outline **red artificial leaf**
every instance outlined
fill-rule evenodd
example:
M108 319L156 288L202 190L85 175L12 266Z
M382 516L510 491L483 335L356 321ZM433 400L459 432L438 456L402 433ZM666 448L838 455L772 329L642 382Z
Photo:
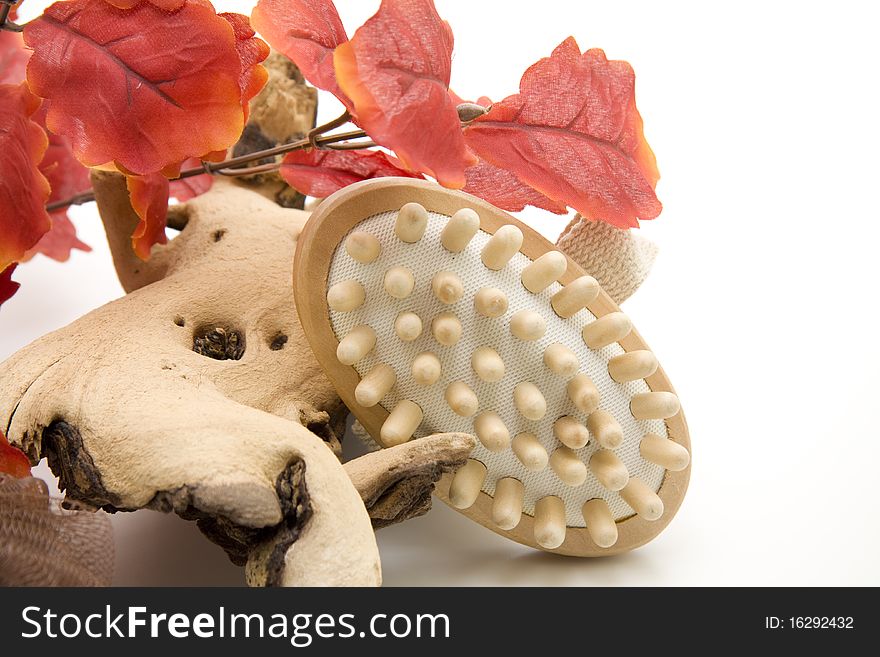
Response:
M393 176L420 178L420 176L402 168L399 161L381 151L369 150L304 150L287 153L282 162L280 172L285 181L302 194L319 198L323 198L348 185L368 179Z
M149 259L152 246L157 243L166 243L167 239L165 231L169 197L174 196L179 202L184 202L202 194L210 189L214 180L210 174L202 174L180 179L168 180L168 177L178 177L182 169L201 167L201 159L191 157L180 165L168 167L160 173L137 177L129 175L127 182L132 205L141 220L132 235L132 243L135 253L143 260Z
M377 13L358 29L351 41L338 45L334 55L336 76L342 90L352 101L356 122L378 143L394 151L407 168L429 174L445 186L459 188L465 184L464 169L475 162L465 145L455 104L448 93L453 45L453 36L449 25L439 17L431 0L383 0Z
M122 9L130 9L141 2L148 2L165 11L174 11L181 8L185 4L187 0L104 0L113 6Z
M331 92L349 108L350 103L337 84L332 54L339 44L346 42L348 38L335 6L331 0L259 0L251 15L252 24L272 46L294 62L308 81L318 88Z
M24 47L23 37L20 33L8 31L0 31L0 84L17 84L25 79L26 66L30 54Z
M3 30L0 34L0 84L17 84L25 80L26 72L26 64L31 54L25 49L22 33ZM7 19L14 22L17 18L17 9L20 2L12 6Z
M236 39L236 48L240 61L240 86L242 107L244 112L244 120L246 124L249 113L249 101L258 94L268 79L268 71L259 64L266 59L270 52L269 46L262 40L255 37L255 33L247 16L236 13L221 13L220 16L229 22L233 29Z
M28 82L35 93L48 100L47 128L55 133L69 137L78 160L91 167L111 163L131 174L150 174L185 159L224 149L236 141L244 125L240 85L241 67L232 27L206 2L190 0L171 14L146 1L121 10L102 0L71 0L51 5L42 16L25 25L25 41L34 51L28 66Z
M0 273L0 306L11 298L17 292L20 287L20 284L11 278L18 264L12 264Z
M81 164L74 156L69 140L64 136L48 133L49 142L47 150L39 167L49 181L51 189L50 203L62 200L90 189L91 185L89 169ZM44 126L45 113L42 108L33 118L39 125Z
M0 473L10 475L16 478L22 478L31 476L30 463L26 455L20 450L10 445L4 434L0 431Z
M654 156L643 135L641 118L635 104L633 71L627 62L607 60L603 51L593 48L582 55L573 37L568 38L547 58L541 60L527 70L520 83L520 93L494 104L488 113L470 123L464 130L468 145L490 164L513 171L521 181L553 199L571 206L588 218L605 221L621 228L638 227L638 219L654 219L663 209L653 190L659 177Z
M495 166L481 159L476 165L470 167L465 171L466 183L462 190L485 200L502 209L512 212L522 211L526 205L532 205L557 214L564 214L568 211L565 205L551 199L520 181L512 172ZM489 109L493 103L488 96L481 96L475 101L464 100L450 88L449 94L457 106L470 103Z
M467 169L465 173L466 177L466 186L461 190L479 197L502 209L509 211L522 211L526 205L532 205L557 214L564 214L568 211L566 205L553 200L538 191L521 182L511 171L497 167L485 161Z
M213 176L206 174L202 174L191 177L170 181L170 195L175 197L178 201L183 202L189 200L206 192L210 189L213 183ZM198 158L191 158L183 163L181 169L200 167L202 163Z
M69 260L73 249L89 252L93 249L78 239L75 226L64 211L60 211L51 214L52 225L49 231L42 236L38 243L23 256L21 261L26 262L33 258L38 252L46 256L59 262L65 262Z
M149 259L152 246L157 243L163 244L167 242L165 231L167 215L169 192L169 180L159 172L144 176L131 176L127 177L127 183L131 204L141 220L132 236L132 246L137 256L144 260Z
M0 151L3 155L0 159L0 219L0 271L5 270L11 263L19 260L50 228L50 220L45 205L50 193L49 184L38 168L46 150L48 141L44 130L29 118L39 109L40 100L29 91L26 82L19 85L0 84Z

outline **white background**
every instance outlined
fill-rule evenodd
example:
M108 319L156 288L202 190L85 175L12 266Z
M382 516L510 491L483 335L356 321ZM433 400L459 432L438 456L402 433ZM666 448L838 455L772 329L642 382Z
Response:
M880 246L878 92L878 16L874 3L746 2L537 2L436 0L457 35L452 87L464 98L487 94L496 100L516 91L521 72L572 33L582 48L603 46L609 57L629 60L636 70L638 103L663 176L657 189L665 211L641 230L662 248L651 278L625 307L660 358L684 402L693 440L693 475L689 493L677 517L657 540L631 554L599 560L580 560L539 553L503 540L438 503L427 516L378 532L386 585L845 585L880 584L880 476L880 406L877 274ZM72 211L81 235L95 250L61 265L40 257L17 272L23 290L0 311L0 358L121 294L95 209L87 206ZM201 538L193 523L146 511L115 516L118 584L238 584L244 578L219 549ZM371 14L378 3L340 0L339 7L350 32ZM533 210L524 219L553 239L564 226L564 219ZM249 11L252 1L214 2L221 10ZM29 17L48 2L26 0L23 13ZM327 100L321 118L331 118L339 108Z

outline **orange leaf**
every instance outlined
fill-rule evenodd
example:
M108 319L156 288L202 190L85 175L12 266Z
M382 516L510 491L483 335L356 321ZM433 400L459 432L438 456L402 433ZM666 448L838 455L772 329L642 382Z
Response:
M0 306L11 298L17 292L20 287L20 284L11 278L18 264L12 264L0 273Z
M344 151L322 150L291 151L284 158L281 165L280 173L287 183L303 194L319 198L325 197L346 186L367 179L394 176L420 178L420 176L402 168L399 161L381 151L369 150L350 150Z
M573 38L569 38L555 49L551 57L540 60L526 71L521 80L519 93L493 105L489 112L471 123L464 130L468 145L490 164L513 171L517 178L550 198L573 207L588 218L605 221L621 228L638 227L638 219L654 219L663 209L653 190L659 177L654 156L643 135L641 118L635 104L633 71L627 62L608 61L601 50L594 49L582 54Z
M50 203L65 199L75 194L88 190L91 186L89 169L78 162L74 156L69 139L64 136L48 133L48 147L40 166L41 170L47 178L51 187ZM42 107L33 118L40 126L45 126L45 113Z
M557 214L565 214L568 210L564 204L554 201L536 190L521 182L511 171L497 167L485 161L467 169L465 173L467 181L463 191L482 198L502 209L509 211L522 211L526 205L532 205Z
M28 66L28 82L35 93L48 100L47 128L55 133L69 137L78 160L91 167L112 162L119 168L133 174L150 174L172 164L213 151L223 150L236 141L244 125L240 85L241 66L232 27L207 2L190 0L172 14L144 1L130 9L118 9L103 0L71 0L51 5L42 16L25 25L25 41L34 51Z
M254 26L271 45L294 62L308 81L318 88L331 92L348 107L350 103L337 84L333 61L333 51L340 44L349 40L332 0L260 0L252 12L251 19Z
M26 455L20 450L10 445L7 440L4 434L0 431L0 473L8 474L16 478L22 478L31 476L30 463Z
M132 246L137 256L144 260L149 260L152 245L158 243L163 244L167 242L165 231L167 215L169 192L169 180L159 172L143 176L129 176L126 180L132 206L141 220L132 236Z
M260 63L266 59L270 52L269 46L263 41L256 37L247 16L236 13L221 13L220 16L229 22L233 29L236 39L236 48L240 61L240 89L245 124L249 114L249 101L258 94L268 79L268 72Z
M50 220L45 205L50 193L49 184L38 167L47 147L47 137L42 128L30 119L40 105L40 100L29 91L25 82L18 85L0 84L0 154L0 209L0 271L5 270L11 263L20 259L50 228Z
M75 194L89 190L91 186L88 168L79 163L73 155L69 140L65 137L49 133L47 150L38 168L50 183L51 191L48 201L50 203L66 199ZM72 248L91 252L90 247L77 238L75 227L67 215L67 209L63 208L50 213L52 225L50 229L33 248L28 251L20 261L24 262L29 260L38 253L42 253L48 257L61 262L69 260ZM31 119L40 125L45 125L45 110L41 107Z
M334 55L336 75L340 86L353 103L356 122L378 143L394 151L407 168L431 175L445 186L459 188L465 184L464 169L475 162L465 145L455 104L448 92L454 38L449 25L439 17L431 0L383 0L377 13L358 29L351 41L338 45Z

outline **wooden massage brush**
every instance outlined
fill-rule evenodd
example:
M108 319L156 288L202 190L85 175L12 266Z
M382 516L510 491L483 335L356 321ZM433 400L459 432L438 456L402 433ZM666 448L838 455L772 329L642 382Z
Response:
M465 515L504 536L533 547L569 555L596 556L624 552L649 541L665 527L681 503L689 479L689 436L677 396L655 357L629 321L593 278L536 232L483 200L421 180L386 178L350 185L327 199L315 210L298 241L294 271L297 308L306 337L341 397L381 448L435 433L456 431L474 434L479 441L465 465L439 482L436 495Z

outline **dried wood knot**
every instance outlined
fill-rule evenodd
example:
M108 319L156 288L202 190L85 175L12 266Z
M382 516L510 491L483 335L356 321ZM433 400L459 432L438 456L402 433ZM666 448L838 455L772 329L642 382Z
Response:
M193 340L193 351L201 355L218 360L240 360L245 352L245 339L241 331L219 326L206 326L195 332Z

